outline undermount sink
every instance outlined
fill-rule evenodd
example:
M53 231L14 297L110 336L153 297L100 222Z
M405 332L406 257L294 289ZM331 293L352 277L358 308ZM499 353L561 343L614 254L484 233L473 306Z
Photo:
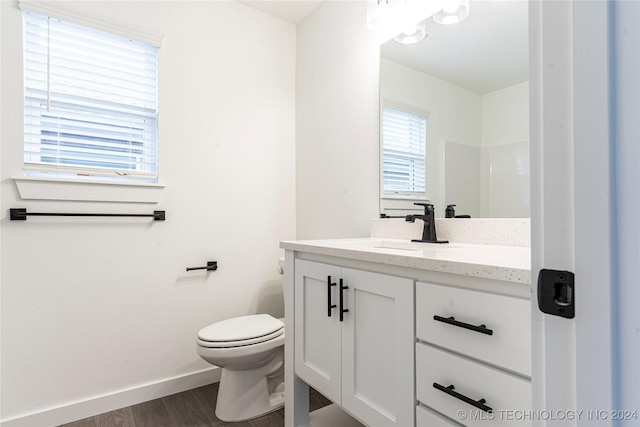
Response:
M392 249L396 250L415 251L419 251L423 250L423 247L419 247L416 243L406 242L386 242L382 241L372 247L374 248L381 249Z
M424 242L401 241L389 240L382 240L380 241L372 241L368 246L373 249L379 249L398 250L412 252L418 252L428 250L434 250L449 249L455 247L449 244L436 244Z

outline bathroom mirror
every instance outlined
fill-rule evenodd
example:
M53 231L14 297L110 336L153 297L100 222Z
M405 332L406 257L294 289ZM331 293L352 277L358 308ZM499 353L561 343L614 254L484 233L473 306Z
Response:
M430 18L425 21L426 38L416 44L402 45L392 39L380 47L380 94L381 108L386 105L418 113L427 117L426 134L426 196L435 206L437 217L444 217L446 205L456 204L455 214L474 217L513 218L530 216L529 184L528 2L510 0L470 1L470 13L466 19L454 25L440 25ZM381 212L391 216L404 215L413 202L385 197L381 190Z

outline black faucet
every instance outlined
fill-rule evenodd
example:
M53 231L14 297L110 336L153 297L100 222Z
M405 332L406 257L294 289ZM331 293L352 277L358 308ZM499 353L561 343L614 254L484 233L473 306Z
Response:
M415 202L414 205L424 206L425 211L424 215L407 215L405 219L408 222L415 222L415 219L420 219L424 221L424 225L423 230L422 239L418 240L413 238L412 242L439 243L448 243L448 241L442 241L437 239L435 221L435 213L433 204L423 203L419 203Z
M445 218L471 218L471 216L469 215L456 215L455 212L455 204L451 204L450 206L449 204L445 210Z
M454 218L455 216L455 204L449 204L445 210L445 218Z

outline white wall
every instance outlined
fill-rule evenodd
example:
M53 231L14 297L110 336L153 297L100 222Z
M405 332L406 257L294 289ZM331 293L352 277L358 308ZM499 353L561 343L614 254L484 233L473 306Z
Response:
M529 124L529 82L524 82L496 91L482 95L482 122L481 211L483 217L506 218L523 218L530 217Z
M2 347L1 332L3 328L1 311L2 303L2 275L1 273L2 269L1 265L2 253L2 228L0 225L0 375L1 377L2 357ZM2 98L2 56L0 53L0 101ZM0 102L0 142L2 137L2 102ZM0 383L0 419L2 416L2 400L3 402L2 393L1 381ZM2 7L0 7L0 25L2 22ZM0 178L2 175L2 163L0 160ZM1 52L2 41L0 39L0 50ZM1 184L0 186L0 196L1 194Z
M116 401L103 398L121 392L130 399L146 400L216 378L212 372L196 373L212 368L195 354L195 333L206 324L237 315L260 312L282 315L283 307L277 261L281 253L277 242L295 237L295 26L234 2L80 2L75 5L101 17L145 26L166 36L160 54L159 104L160 108L160 175L166 186L159 204L46 201L22 201L11 178L22 173L22 115L21 16L15 1L1 1L1 213L2 419L6 426L54 424L107 409ZM31 211L89 211L149 213L154 210L167 210L167 221L155 223L146 219L30 218L25 222L9 222L7 209L21 206ZM185 267L203 265L208 260L218 260L217 272L185 272ZM106 401L103 406L81 405L84 400ZM72 412L63 407L80 402ZM44 415L22 418L45 410Z
M378 216L378 173L379 169L378 116L378 89L379 49L375 41L375 35L366 28L366 2L362 1L322 2L313 13L297 26L296 89L296 175L297 237L301 239L310 238L353 237L368 236L369 220Z
M527 141L529 137L529 85L527 81L482 95L482 146L488 146L499 145L523 141Z
M444 148L444 173L443 177L445 185L445 199L442 206L455 205L455 211L456 215L469 215L474 218L480 217L481 197L481 183L480 179L482 174L481 165L481 161L482 147L458 143L451 141L445 141ZM443 209L438 209L438 216L443 216Z

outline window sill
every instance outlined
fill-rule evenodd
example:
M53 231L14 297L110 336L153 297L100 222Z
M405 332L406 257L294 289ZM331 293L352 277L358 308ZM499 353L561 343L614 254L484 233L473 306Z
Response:
M425 209L421 206L414 205L414 202L426 203L430 202L428 198L410 197L398 198L400 197L391 197L384 195L380 197L380 205L381 211L380 213L392 216L402 216L410 214L422 213Z
M13 177L22 200L53 200L76 201L123 202L136 203L158 203L161 199L165 185L152 183L127 183L65 179L58 178L24 177Z

